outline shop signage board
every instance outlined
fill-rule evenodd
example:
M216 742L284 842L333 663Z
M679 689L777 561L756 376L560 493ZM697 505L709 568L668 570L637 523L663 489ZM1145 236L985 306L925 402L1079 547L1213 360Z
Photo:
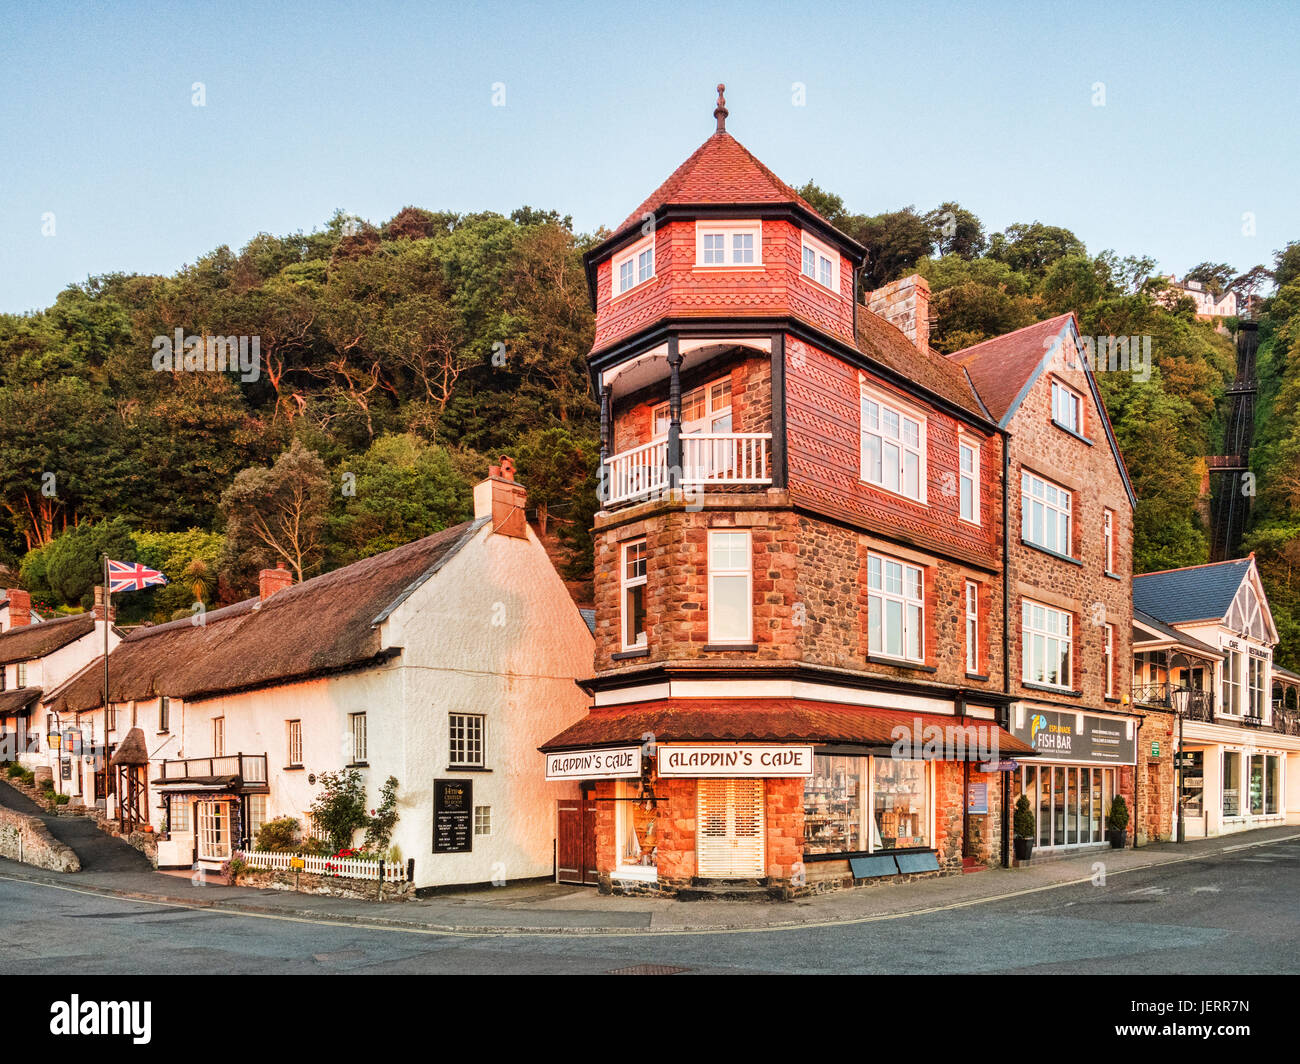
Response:
M472 781L459 779L436 779L434 794L434 826L433 853L471 852L472 847Z
M989 813L988 804L988 783L978 782L980 783L968 783L967 788L967 812L971 814L985 814Z
M1151 750L1150 757L1160 757L1160 743L1157 741L1152 741L1151 746Z
M813 747L737 744L721 746L695 745L673 745L660 743L658 747L658 776L663 777L717 777L721 778L796 777L812 778L813 773Z
M1012 735L1031 745L1040 756L1055 761L1097 762L1119 764L1136 764L1137 752L1136 738L1128 736L1128 722L1089 714L1081 714L1026 707L1019 726L1012 726Z
M1020 768L1020 763L1011 759L1004 759L997 762L987 762L979 765L979 771L986 773L1015 771Z
M622 778L633 778L641 776L641 750L639 746L629 746L616 748L579 750L546 754L546 777L547 781Z

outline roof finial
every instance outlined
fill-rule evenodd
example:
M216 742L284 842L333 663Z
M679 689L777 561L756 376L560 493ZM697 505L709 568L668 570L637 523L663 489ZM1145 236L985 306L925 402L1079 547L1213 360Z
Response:
M717 87L718 96L717 99L717 105L713 113L717 123L716 132L726 132L725 127L726 119L729 113L726 107L724 94L725 90L725 84L719 83Z

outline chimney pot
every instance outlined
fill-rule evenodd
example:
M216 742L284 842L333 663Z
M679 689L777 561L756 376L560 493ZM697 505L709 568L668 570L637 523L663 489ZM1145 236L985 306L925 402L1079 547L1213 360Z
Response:
M8 589L5 593L9 607L9 628L30 626L31 622L31 606L30 593L22 589Z
M514 480L515 466L509 456L502 456L499 465L491 465L489 472L489 477L474 487L474 511L476 519L491 515L494 532L516 538L527 539L525 512L527 498L525 488Z
M259 601L264 602L275 594L293 585L293 576L280 561L274 569L262 569L259 574Z

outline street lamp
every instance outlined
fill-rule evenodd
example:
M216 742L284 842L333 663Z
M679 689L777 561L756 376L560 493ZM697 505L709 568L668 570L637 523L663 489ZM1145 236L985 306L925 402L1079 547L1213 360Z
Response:
M1176 747L1176 774L1177 842L1184 843L1183 784L1183 719L1189 706L1192 695L1191 689L1184 686L1174 689L1171 694L1173 706L1178 718L1178 735Z

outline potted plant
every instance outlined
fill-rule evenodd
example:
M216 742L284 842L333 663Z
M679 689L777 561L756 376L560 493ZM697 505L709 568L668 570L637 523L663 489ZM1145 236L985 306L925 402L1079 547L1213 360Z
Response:
M1126 831L1129 820L1129 814L1125 800L1122 795L1116 795L1113 800L1107 816L1107 837L1114 849L1124 849L1126 838Z
M1021 795L1016 804L1013 817L1014 835L1014 853L1018 863L1026 863L1031 859L1035 836L1035 818L1027 795Z

